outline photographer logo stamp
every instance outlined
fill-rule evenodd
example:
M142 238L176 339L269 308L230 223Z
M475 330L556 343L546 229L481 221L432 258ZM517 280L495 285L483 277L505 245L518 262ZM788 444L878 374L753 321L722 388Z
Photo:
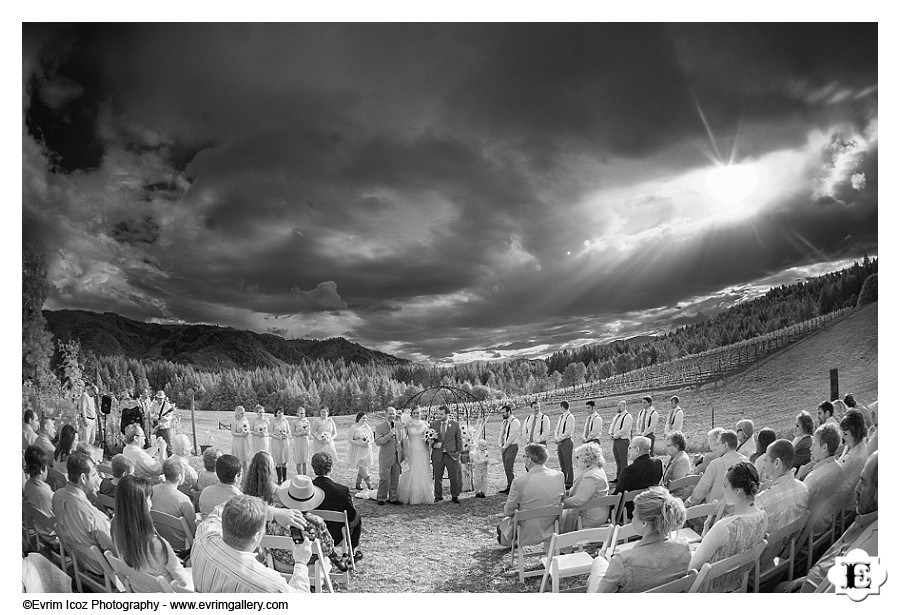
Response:
M887 572L880 564L879 556L871 557L864 551L860 549L854 549L845 556L840 556L835 559L835 565L829 570L828 579L834 585L836 595L846 595L853 601L860 602L870 595L876 595L880 593L880 588L887 579Z

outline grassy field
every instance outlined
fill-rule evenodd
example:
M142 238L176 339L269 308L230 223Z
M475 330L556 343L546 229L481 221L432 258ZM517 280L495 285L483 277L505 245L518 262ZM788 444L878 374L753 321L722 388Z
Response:
M523 588L510 565L508 550L499 549L494 529L501 518L505 496L495 493L506 485L501 466L490 467L488 498L475 500L472 493L463 493L460 506L447 501L434 505L413 507L377 506L373 501L355 499L364 524L361 548L366 553L350 589L356 592L492 592L537 591L540 579L530 579ZM715 425L733 428L737 419L753 418L757 429L768 426L780 433L788 433L799 410L814 411L817 404L829 395L829 368L838 368L842 393L852 392L865 404L878 398L877 325L877 303L824 330L796 343L727 380L695 390L653 391L657 408L664 417L669 405L664 401L673 394L679 395L686 413L685 432L696 447L702 442L715 412ZM230 451L230 434L217 428L217 422L230 423L230 412L210 412L197 415L198 443L213 444ZM337 451L345 461L347 453L347 432L353 417L334 417L338 428ZM331 477L352 487L356 471L339 462ZM606 428L619 398L596 398ZM487 423L487 439L496 453L500 421L499 415ZM586 414L583 402L578 402L571 407L579 422L578 437ZM609 440L603 442L608 474L615 472ZM640 410L639 395L626 398L633 414ZM550 444L550 467L557 467L555 445ZM550 414L554 428L560 408L543 408ZM515 414L523 420L528 410L519 408ZM520 462L516 469L517 475L524 471Z

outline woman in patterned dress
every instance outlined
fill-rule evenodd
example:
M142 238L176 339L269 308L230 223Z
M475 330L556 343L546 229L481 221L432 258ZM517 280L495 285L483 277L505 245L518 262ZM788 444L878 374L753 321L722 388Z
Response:
M289 443L290 433L290 427L282 409L276 410L275 419L271 425L271 453L275 463L277 474L277 481L279 484L287 479L287 464L289 460L289 456L290 448Z
M339 460L334 442L337 432L334 420L329 417L329 411L327 407L323 407L320 411L320 417L313 430L313 453L326 452L331 456L333 466L336 466Z
M307 474L307 467L309 456L309 445L310 423L306 416L306 410L302 407L298 407L297 412L297 419L294 423L292 430L293 436L293 451L298 476Z
M732 466L726 473L726 487L724 495L726 504L734 506L734 513L723 518L709 529L691 559L690 568L699 570L704 563L714 563L753 548L765 539L768 528L768 520L765 510L755 507L754 500L760 485L759 475L754 465L748 461L742 461ZM702 592L731 592L740 583L743 572L739 570L713 580ZM712 514L707 518L707 522L713 518Z
M233 438L232 447L232 455L238 458L241 464L243 473L245 473L250 460L250 426L248 421L245 416L245 409L242 405L238 405L235 409L234 418L231 429Z
M250 450L251 458L258 452L263 451L268 453L270 449L269 432L270 420L265 415L265 408L261 405L257 405L255 409L257 415L250 425L251 429L251 443Z

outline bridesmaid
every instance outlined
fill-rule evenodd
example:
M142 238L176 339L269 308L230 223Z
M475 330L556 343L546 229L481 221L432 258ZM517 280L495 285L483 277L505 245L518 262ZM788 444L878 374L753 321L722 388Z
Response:
M306 416L306 410L302 407L298 407L297 412L297 419L294 423L293 430L293 451L298 475L306 475L309 455L309 445L310 423Z
M251 459L258 452L263 451L269 453L269 430L270 420L265 417L265 408L261 405L257 405L256 408L257 417L251 422L251 432L252 436L249 454Z
M316 423L313 432L314 437L313 442L313 453L326 452L331 456L333 465L337 466L338 458L336 448L334 442L337 432L335 423L329 416L329 411L327 407L323 407L320 411L320 418Z
M374 433L367 420L365 411L356 414L356 421L349 431L348 440L350 451L348 463L352 467L357 467L356 490L360 490L363 480L369 490L373 489L369 474L369 469L374 457Z
M275 418L271 425L272 434L271 447L271 452L276 468L277 480L279 485L287 480L287 465L289 458L290 447L288 442L291 432L288 422L285 418L283 408L276 409Z
M239 461L244 471L247 469L250 457L249 452L249 448L250 444L249 440L250 428L248 420L245 417L245 408L239 404L235 409L234 418L231 431L233 436L232 449L232 453Z

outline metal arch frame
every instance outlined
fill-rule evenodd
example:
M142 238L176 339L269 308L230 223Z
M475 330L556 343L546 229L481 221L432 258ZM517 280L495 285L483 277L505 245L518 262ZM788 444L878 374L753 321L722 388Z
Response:
M456 420L460 421L460 408L462 408L466 425L471 426L470 419L475 421L487 419L495 410L468 392L460 388L446 385L438 385L440 386L427 388L410 397L398 410L401 414L404 410L427 406L421 402L427 394L431 393L427 408L427 419L431 421L434 417L434 401L443 390L449 392L448 397L452 396L452 402L449 398L445 404L456 412ZM477 403L477 413L472 412Z

